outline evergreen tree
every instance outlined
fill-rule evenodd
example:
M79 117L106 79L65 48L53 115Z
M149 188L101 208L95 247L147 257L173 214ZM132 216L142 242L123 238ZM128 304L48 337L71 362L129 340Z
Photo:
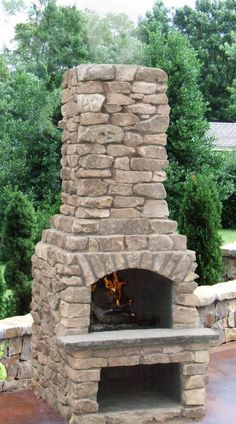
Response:
M31 299L31 255L33 254L34 246L32 239L33 239L35 222L35 213L31 204L21 192L15 193L6 210L5 219L3 225L1 249L2 259L5 264L4 278L8 288L10 288L14 291L16 303L16 309L15 313L20 314L28 313Z
M204 285L211 285L219 282L223 272L223 267L222 256L220 248L222 241L219 234L221 213L221 206L215 184L211 176L200 174L198 175L193 175L187 182L184 196L180 211L179 224L179 231L187 236L188 244L188 248L195 251L198 265L197 270L199 277L199 284Z

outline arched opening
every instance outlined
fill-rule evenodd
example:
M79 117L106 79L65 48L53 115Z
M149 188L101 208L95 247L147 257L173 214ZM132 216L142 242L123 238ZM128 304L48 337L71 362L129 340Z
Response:
M91 332L96 331L114 330L134 328L171 328L172 324L172 281L158 274L148 270L138 269L127 269L112 273L103 277L91 286L92 296L90 330Z

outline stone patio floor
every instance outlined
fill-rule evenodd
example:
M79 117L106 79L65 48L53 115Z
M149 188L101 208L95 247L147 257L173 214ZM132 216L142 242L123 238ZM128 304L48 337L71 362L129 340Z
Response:
M228 344L220 346L211 350L211 357L209 371L209 383L207 387L207 414L205 418L199 422L202 424L236 424L236 342L232 342ZM0 424L67 424L67 422L62 418L46 404L38 400L30 390L20 390L12 393L4 393L0 394Z

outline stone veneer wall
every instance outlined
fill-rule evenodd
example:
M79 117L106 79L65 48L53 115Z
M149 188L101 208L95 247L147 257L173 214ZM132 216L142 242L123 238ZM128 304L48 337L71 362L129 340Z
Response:
M213 346L227 342L236 341L236 280L217 284L212 286L201 286L196 289L195 293L197 300L197 306L201 324L201 327L210 328L218 333L218 338L209 342Z
M0 346L5 346L5 354L0 360L5 365L7 373L7 379L4 381L0 381L0 392L2 392L14 390L30 386L32 374L31 353L31 333L32 319L30 313L29 315L24 316L8 318L0 321Z
M221 249L224 263L225 273L225 277L229 280L235 279L236 277L236 240L235 242L224 245Z
M118 270L135 268L146 269L160 274L172 281L172 326L176 329L197 328L199 321L193 292L197 285L194 281L196 268L195 253L186 249L186 237L176 234L176 223L168 219L168 207L165 200L166 192L163 183L165 176L163 169L168 165L165 148L169 109L166 96L167 76L162 70L128 65L81 65L66 72L63 83L62 106L63 121L59 125L64 129L62 139L62 204L59 215L54 216L51 222L52 228L45 231L33 257L33 290L32 313L34 321L32 329L32 363L34 371L33 386L36 394L52 405L63 415L71 419L70 423L111 423L112 419L97 414L98 406L96 395L101 368L106 366L179 361L183 377L181 414L196 417L204 414L205 388L205 376L208 359L208 340L190 345L175 345L149 346L144 349L114 349L67 353L58 343L58 336L64 336L88 333L90 320L91 284L106 275Z

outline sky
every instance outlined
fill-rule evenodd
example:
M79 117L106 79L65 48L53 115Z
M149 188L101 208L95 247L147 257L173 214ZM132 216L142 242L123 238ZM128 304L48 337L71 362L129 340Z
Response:
M77 8L82 10L86 8L93 10L97 13L102 15L110 12L115 13L126 13L132 20L137 21L138 17L144 15L146 11L151 10L155 0L85 0L58 0L58 4L63 5L72 5L76 4ZM2 0L0 0L0 48L6 45L7 47L14 35L14 27L16 23L25 20L25 15L22 13L14 17L10 17L5 14L2 2ZM164 0L164 4L169 8L173 7L177 8L186 5L194 7L195 0Z

